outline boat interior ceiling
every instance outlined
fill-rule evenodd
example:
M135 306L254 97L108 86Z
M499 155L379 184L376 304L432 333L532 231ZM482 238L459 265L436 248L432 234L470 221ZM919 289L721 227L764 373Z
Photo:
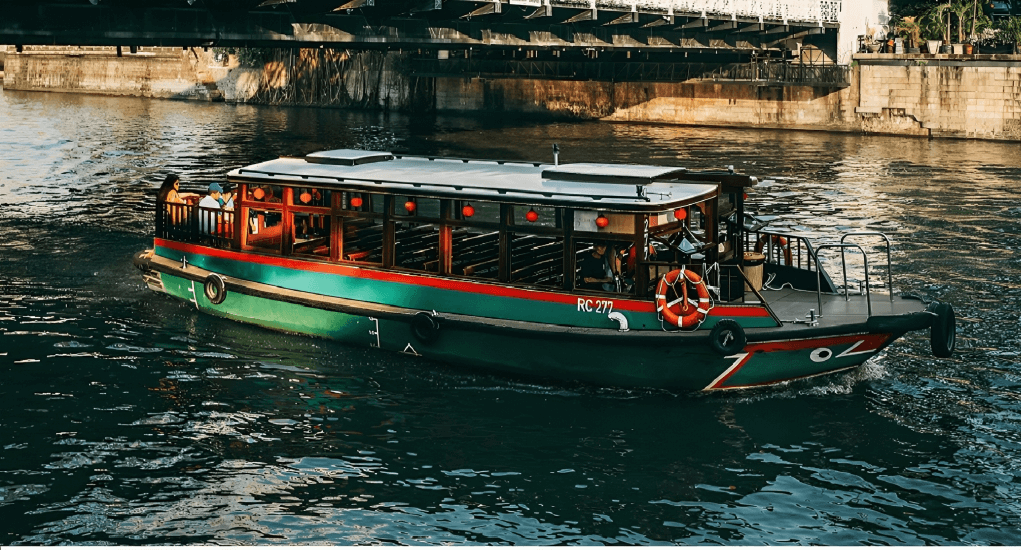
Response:
M156 227L159 237L223 248L448 277L457 277L570 292L653 298L657 282L672 271L685 270L706 281L718 302L765 304L769 288L832 293L838 290L820 264L809 240L797 235L769 233L744 212L744 193L757 179L728 170L695 172L678 167L584 163L557 164L416 157L377 151L334 150L268 161L234 170L227 177L238 193L233 212L204 212L194 204L160 204ZM612 282L594 287L580 281L581 266L599 243L605 245ZM769 302L796 301L789 292L771 292Z

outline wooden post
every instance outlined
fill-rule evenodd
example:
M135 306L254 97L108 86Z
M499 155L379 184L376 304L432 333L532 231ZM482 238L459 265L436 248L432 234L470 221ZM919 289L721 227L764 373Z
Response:
M393 220L394 198L392 195L384 195L383 219L382 262L383 267L392 267L394 262L395 252L395 225Z
M438 273L442 275L449 275L452 270L452 227L447 223L452 217L453 201L449 199L444 199L440 201L440 219L438 261Z
M648 234L648 230L649 214L639 214L634 216L634 236L633 240L634 246L633 253L636 254L635 263L634 282L635 295L638 297L644 297L648 287L649 279L649 269L645 262L648 260L648 249L649 245Z
M292 187L284 187L281 203L282 226L281 229L281 245L280 252L284 255L291 255L293 251L293 221L289 206L293 203L294 191Z
M509 204L500 204L500 211L499 248L498 271L498 280L502 282L508 282L510 277L510 271L511 241L509 233L513 209Z
M564 236L563 271L563 289L567 291L574 291L576 282L576 259L574 237L574 211L567 208L562 209L563 214Z
M330 239L330 261L338 261L342 259L342 253L344 245L344 217L338 213L342 206L342 192L338 191L331 191Z

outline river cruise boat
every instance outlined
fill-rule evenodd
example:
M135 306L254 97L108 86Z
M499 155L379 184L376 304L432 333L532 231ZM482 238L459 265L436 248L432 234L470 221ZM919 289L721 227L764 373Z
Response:
M870 287L869 274L860 290L848 281L848 269L872 269L859 241L882 234L847 234L836 242L815 246L802 236L767 231L745 213L745 195L758 180L729 170L697 171L665 166L582 163L542 163L438 158L359 150L333 150L272 160L233 170L226 178L237 189L233 210L205 209L195 204L157 203L154 246L133 259L151 289L194 304L196 310L281 331L321 337L515 375L624 387L647 387L677 390L723 390L761 386L855 368L909 331L929 330L933 355L948 358L955 348L955 317L951 305L894 295L887 238L885 293ZM839 287L825 270L819 253L823 248L842 270Z

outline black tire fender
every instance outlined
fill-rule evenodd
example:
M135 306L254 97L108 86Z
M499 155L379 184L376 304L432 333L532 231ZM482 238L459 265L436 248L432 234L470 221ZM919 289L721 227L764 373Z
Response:
M221 304L226 298L226 294L227 294L223 277L217 274L213 273L205 277L204 286L204 291L205 295L212 304Z
M930 342L933 355L939 358L950 358L956 348L956 317L952 305L948 303L935 302L926 309L935 314L930 329Z
M724 356L729 356L738 353L743 350L747 343L747 338L744 329L735 321L731 319L724 319L717 322L710 332L709 339L711 348L718 353Z
M413 317L411 323L411 331L415 338L424 343L428 343L433 341L438 337L440 328L439 319L430 313L423 311L419 311Z

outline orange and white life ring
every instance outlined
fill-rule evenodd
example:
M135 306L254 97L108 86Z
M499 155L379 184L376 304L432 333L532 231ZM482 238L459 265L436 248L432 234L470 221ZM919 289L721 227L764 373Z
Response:
M770 249L776 249L776 256L778 261L781 252L783 254L784 264L789 266L793 265L793 261L791 249L787 239L779 235L762 234L755 245L755 252L762 253L768 242Z
M678 270L671 271L663 276L657 286L655 296L656 309L666 322L681 328L689 328L696 327L704 321L710 308L710 296L704 280L700 276L689 270ZM678 282L682 282L680 292L674 289L676 299L671 302L667 302L667 289L675 286ZM698 296L697 305L688 300L688 286L690 282Z

